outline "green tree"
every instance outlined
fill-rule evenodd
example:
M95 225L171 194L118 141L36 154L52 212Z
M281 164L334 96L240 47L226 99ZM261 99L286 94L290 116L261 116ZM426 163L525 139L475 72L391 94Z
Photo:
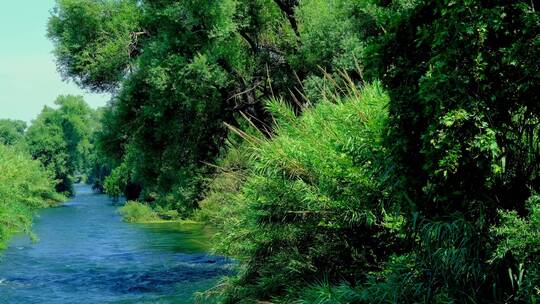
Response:
M100 108L95 111L91 120L93 124L90 136L89 137L89 154L87 157L87 164L85 167L86 171L85 173L87 178L86 182L91 185L94 190L104 193L104 184L105 180L111 173L113 166L114 168L113 162L103 151L107 148L98 145L103 144L108 145L99 139L104 132L104 127L102 123L104 120L105 108ZM109 126L105 127L109 129Z
M55 52L59 69L64 78L73 78L77 84L99 91L104 91L116 88L128 69L137 46L133 38L138 38L134 31L138 28L139 12L136 0L95 1L91 0L57 0L57 7L49 21L48 34L56 45Z
M112 175L100 184L114 196L122 194L179 210L185 217L198 207L212 163L221 152L234 168L235 182L221 174L212 181L200 215L225 228L224 241L228 253L241 257L241 274L226 285L229 302L276 297L285 303L304 296L303 303L424 302L428 303L536 301L537 266L522 272L521 263L534 263L537 211L535 193L540 192L540 112L537 95L540 20L533 1L506 1L348 0L314 1L280 0L166 1L130 0L92 1L59 0L49 23L49 37L54 41L60 72L87 89L113 92L113 100L102 114L102 125L91 144L74 145L78 133L43 118L37 123L50 142L36 141L54 160L70 176L83 166L85 151L94 144L107 160L92 159L99 173L107 165ZM363 99L347 90L363 79L380 78L389 95L388 112L385 126L368 124L385 113L354 102ZM227 139L233 136L224 125L257 144L228 151ZM398 203L402 217L387 217L386 199ZM255 138L239 129L246 124L261 132ZM64 119L48 110L51 121ZM319 104L301 116L307 104ZM523 274L518 281L507 270ZM326 272L321 284L312 284ZM267 101L281 99L286 105ZM336 287L340 277L346 284Z
M45 107L41 113L29 128L26 137L28 148L34 158L40 160L47 168L51 168L55 174L56 179L61 181L57 186L57 192L65 192L69 194L73 193L72 185L76 175L84 174L89 164L88 156L89 157L91 146L89 139L93 126L92 111L80 96L59 96L55 103L60 108L56 109Z
M9 145L13 145L19 143L24 137L27 125L24 121L5 119L0 119L0 144Z
M49 35L55 43L60 70L80 84L94 90L110 89L119 86L112 104L104 118L109 127L101 133L101 146L117 166L126 162L131 183L142 185L146 200L159 200L164 204L188 211L196 205L203 180L196 177L205 171L201 163L212 159L218 153L226 133L223 122L234 122L234 112L247 109L263 111L261 105L251 87L263 82L253 77L253 66L264 66L256 62L270 58L268 54L260 55L259 44L255 44L260 19L271 20L280 14L279 10L262 11L260 18L251 15L255 8L274 3L270 1L246 2L246 7L235 1L226 1L203 3L192 1L176 2L116 1L97 3L89 1L60 1L49 23ZM101 49L110 44L118 45L119 54L101 56ZM108 17L111 10L117 12L112 19ZM111 28L119 35L108 35ZM119 46L130 46L129 52ZM117 55L123 59L110 61ZM250 55L251 50L258 55ZM242 33L237 32L242 27Z

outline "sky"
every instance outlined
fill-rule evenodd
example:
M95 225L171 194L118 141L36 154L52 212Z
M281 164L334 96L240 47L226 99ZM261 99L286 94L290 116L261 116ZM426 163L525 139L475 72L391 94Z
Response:
M53 106L56 96L66 94L83 95L88 104L94 108L105 105L110 96L106 94L93 94L80 89L72 82L64 82L57 71L56 66L52 52L53 46L46 36L47 20L55 4L55 0L26 0L8 1L2 0L0 12L0 119L4 118L17 119L31 122L41 111L45 105Z

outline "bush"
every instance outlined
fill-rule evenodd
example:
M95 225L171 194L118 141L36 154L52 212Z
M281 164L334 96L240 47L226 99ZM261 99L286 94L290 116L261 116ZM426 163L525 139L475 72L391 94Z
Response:
M224 171L214 181L214 192L200 205L204 208L214 205L214 212L226 232L218 236L221 252L237 256L241 262L239 276L225 284L226 304L249 299L265 299L294 292L294 287L319 280L324 273L331 282L345 280L354 281L362 279L367 271L379 269L381 260L393 244L390 240L396 237L391 223L396 219L384 212L392 210L386 183L386 152L381 145L386 118L387 99L378 82L359 91L352 87L347 98L319 101L315 108L307 110L298 118L291 109L279 100L270 101L268 108L276 118L275 135L270 139L260 136L256 137L237 130L244 138L249 157L237 159L247 159L239 184ZM221 199L222 210L215 208L216 198ZM230 159L235 159L238 151L232 149ZM226 192L216 197L216 189L222 189Z
M159 220L159 216L157 214L149 205L135 201L128 201L123 207L119 208L119 213L122 217L124 221L134 223L138 223L149 222Z
M37 209L49 206L59 201L63 200L63 197L55 192L55 181L53 180L52 173L44 169L39 161L32 160L30 155L18 147L8 147L0 144L0 248L5 246L6 242L11 235L18 232L30 233L31 219L33 214Z
M528 201L529 216L525 217L521 217L514 211L500 211L501 223L493 227L491 231L494 237L499 240L498 246L493 254L492 263L506 262L509 280L514 293L512 300L518 302L518 301L536 303L540 300L540 195L533 195Z
M118 201L121 196L125 193L125 190L128 184L129 177L129 173L127 171L126 166L123 164L114 169L109 176L104 179L104 192L114 199L112 200Z

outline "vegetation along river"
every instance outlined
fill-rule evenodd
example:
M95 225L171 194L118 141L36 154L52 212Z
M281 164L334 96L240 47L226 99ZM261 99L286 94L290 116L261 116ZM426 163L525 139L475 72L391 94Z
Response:
M207 254L207 235L203 227L195 224L181 225L174 223L146 224L130 224L122 222L107 196L94 194L88 186L77 186L77 195L66 204L61 207L44 210L36 217L33 231L39 239L36 243L23 236L15 237L0 258L0 303L22 303L26 304L41 303L194 303L193 293L213 286L220 277L230 272L232 267L230 260Z

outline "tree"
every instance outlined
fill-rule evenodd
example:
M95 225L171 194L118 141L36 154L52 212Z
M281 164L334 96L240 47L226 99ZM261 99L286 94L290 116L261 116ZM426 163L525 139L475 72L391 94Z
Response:
M116 88L128 69L137 47L135 40L138 36L133 32L137 29L140 16L136 0L97 1L87 0L59 0L50 20L48 28L48 35L56 45L55 53L61 74L66 78L71 78L78 84L97 91L106 91Z
M39 160L47 167L52 169L55 174L56 179L61 181L57 186L57 192L65 192L69 194L73 193L72 185L75 175L84 173L89 164L89 152L91 148L89 140L90 135L94 126L93 123L92 111L80 96L67 96L59 96L55 103L60 108L56 109L45 107L37 118L28 129L26 139L28 147L33 157Z
M1 119L0 122L0 144L9 145L14 145L20 142L24 137L25 132L27 127L26 122L17 120Z
M226 133L223 122L234 122L234 113L243 110L262 110L260 102L255 99L256 93L251 91L264 82L252 76L260 55L250 56L250 40L257 41L258 21L244 12L265 2L255 3L242 7L234 0L200 4L195 1L173 2L155 2L115 1L104 3L73 1L60 1L49 23L49 35L55 44L60 70L87 88L98 90L119 88L105 118L111 127L102 133L102 146L118 165L127 163L131 182L143 186L145 199L150 200L165 198L167 193L175 193L173 201L162 200L164 204L186 205L186 210L193 209L200 194L201 180L196 178L204 169L202 163L211 160L218 153ZM102 47L112 44L117 46L118 53L102 56ZM111 61L119 64L110 65L110 60L117 56L123 59ZM281 14L277 9L263 14ZM110 11L117 12L112 19L107 17ZM127 51L119 46L130 46L132 51ZM111 28L115 28L114 35L107 34ZM245 29L241 35L235 32L240 28ZM236 81L242 83L241 87L235 86ZM236 102L246 102L242 106Z

